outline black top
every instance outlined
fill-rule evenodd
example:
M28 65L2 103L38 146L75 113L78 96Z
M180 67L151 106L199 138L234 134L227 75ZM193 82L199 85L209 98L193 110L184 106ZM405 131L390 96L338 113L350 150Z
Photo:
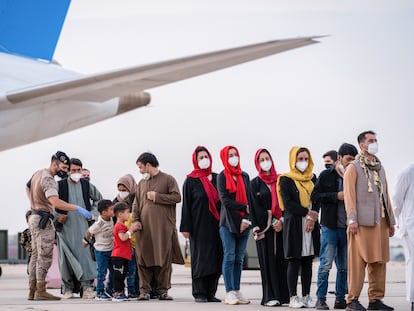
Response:
M300 202L299 193L294 181L290 178L285 176L280 176L280 190L282 198L284 205L284 219L283 240L285 254L285 258L301 258L302 248L302 231L303 233L302 217L305 217L308 212L308 209L302 206ZM312 233L312 237L315 257L319 255L320 245L320 234L318 221L316 221ZM318 206L312 203L312 210L318 211ZM315 174L311 180L315 183L316 181Z
M316 183L313 191L311 195L311 200L315 202L319 206L321 210L321 214L320 221L321 225L325 226L331 229L336 229L338 221L338 206L340 202L337 197L339 191L341 191L339 188L342 177L338 174L334 166L325 170L321 172L319 177Z
M268 210L271 210L272 204L272 197L270 189L265 182L263 182L258 176L251 180L251 193L252 203L250 212L250 216L252 221L252 226L253 228L257 226L260 228L260 231L264 230L267 226L268 218Z
M226 179L223 171L217 176L217 187L221 203L220 226L226 227L232 233L239 236L245 234L247 230L240 235L240 226L242 218L249 219L249 214L247 211L247 206L235 200L236 196L236 192L232 193L228 192L226 188ZM250 188L250 184L249 175L242 171L242 175L249 204L249 206L251 201ZM235 211L242 211L246 213L243 218L239 213Z
M223 252L222 245L219 233L219 221L215 219L213 215L209 210L209 204L207 195L199 178L187 177L183 185L183 192L182 211L180 228L180 232L190 232L190 238L191 262L192 269L191 270L193 279L208 275L220 273L221 269ZM217 189L217 174L212 172L212 183ZM220 200L215 206L220 214Z

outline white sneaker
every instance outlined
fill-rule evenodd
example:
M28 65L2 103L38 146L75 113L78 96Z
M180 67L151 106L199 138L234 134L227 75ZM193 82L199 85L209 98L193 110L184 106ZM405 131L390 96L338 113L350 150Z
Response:
M315 308L316 302L317 301L314 301L310 295L306 295L306 296L302 298L303 304L305 308Z
M235 291L237 299L238 299L238 303L241 304L249 304L250 302L249 300L244 297L240 291L240 290L236 291Z
M296 296L292 296L290 300L289 307L292 308L300 308L304 307L304 303L302 301L300 297Z
M70 299L74 297L73 294L73 292L71 291L66 291L62 296L63 299Z
M224 303L227 304L231 305L235 305L239 303L239 301L236 295L236 292L234 291L229 291L231 292L227 292L225 298Z
M95 293L93 289L94 288L89 287L84 290L82 298L87 299L94 299L95 297Z
M267 302L263 305L270 307L279 306L281 305L280 301L276 300L271 300Z

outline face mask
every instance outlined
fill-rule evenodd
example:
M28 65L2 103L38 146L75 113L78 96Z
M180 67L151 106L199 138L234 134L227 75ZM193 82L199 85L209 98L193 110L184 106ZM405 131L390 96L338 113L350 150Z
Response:
M129 196L129 192L125 191L119 191L118 193L119 197L123 200Z
M202 169L206 169L210 167L210 159L208 158L204 158L202 159L198 162L198 165L201 170Z
M342 174L346 173L345 172L345 168L341 162L340 164L339 162L338 167Z
M299 171L303 172L307 169L308 165L308 162L304 161L300 162L298 162L296 163L296 167Z
M149 180L150 178L150 174L147 172L146 172L142 174L142 178L145 180Z
M268 171L270 170L272 166L272 162L270 161L266 161L268 160L260 162L260 166L263 171Z
M73 173L75 174L71 174L70 177L73 181L77 183L77 181L78 183L81 177L81 174L79 173Z
M230 158L229 157L228 162L231 166L236 167L238 165L239 161L239 160L238 156L234 156Z
M369 154L374 155L378 152L378 144L375 142L368 145L368 150L367 150Z
M56 173L56 175L62 179L66 178L68 177L68 173L62 170L58 170Z
M334 165L330 163L326 163L325 166L326 169L328 169L332 167Z

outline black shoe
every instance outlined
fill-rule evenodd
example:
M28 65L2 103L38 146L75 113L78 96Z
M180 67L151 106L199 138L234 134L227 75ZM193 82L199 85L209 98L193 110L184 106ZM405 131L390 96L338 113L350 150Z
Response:
M390 311L395 309L391 307L384 304L381 300L378 299L374 301L376 302L370 302L367 310L377 310Z
M329 306L326 303L326 299L317 299L315 307L318 310L329 310Z
M207 301L210 302L220 302L222 301L214 296L210 297L207 297Z
M348 303L346 309L348 311L366 311L366 309L359 303L358 299L355 299Z
M345 299L336 299L334 305L334 309L346 309L347 306L346 301Z
M207 298L205 297L196 297L195 300L195 302L200 303L205 303L207 302Z

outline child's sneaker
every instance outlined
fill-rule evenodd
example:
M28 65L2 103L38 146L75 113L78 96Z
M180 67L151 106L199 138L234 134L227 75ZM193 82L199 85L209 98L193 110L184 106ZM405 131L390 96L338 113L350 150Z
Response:
M128 297L122 292L114 292L112 299L112 301L118 302L127 301L128 301Z
M111 301L112 299L113 298L106 293L107 292L103 292L101 293L97 293L96 298L95 296L95 300L102 301Z

